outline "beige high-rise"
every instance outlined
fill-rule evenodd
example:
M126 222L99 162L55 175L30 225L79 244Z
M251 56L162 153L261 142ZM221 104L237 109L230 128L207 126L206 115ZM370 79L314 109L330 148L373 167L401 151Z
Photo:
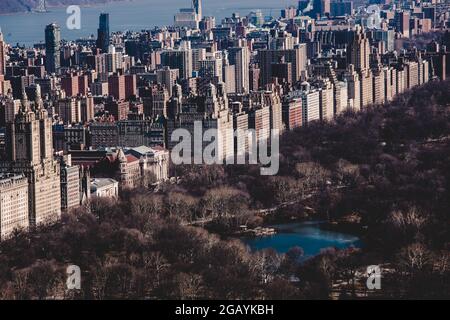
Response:
M53 158L52 131L52 122L48 115L46 110L42 108L42 102L39 94L37 99L32 105L28 100L25 93L21 103L21 108L16 116L14 122L7 123L7 152L8 160L0 162L0 173L7 173L24 174L28 179L28 193L29 223L32 228L41 224L54 222L60 218L61 212L60 171L58 162ZM33 110L30 106L34 106Z
M13 232L17 229L22 230L27 230L29 225L28 188L28 182L26 177L22 175L10 174L2 174L0 177L0 241L4 240L10 237Z

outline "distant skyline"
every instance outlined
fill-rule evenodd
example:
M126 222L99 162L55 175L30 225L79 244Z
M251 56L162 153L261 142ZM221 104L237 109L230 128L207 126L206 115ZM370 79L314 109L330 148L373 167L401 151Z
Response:
M51 8L49 13L20 13L8 15L0 15L0 26L4 34L6 42L13 44L19 43L29 46L44 41L44 30L46 25L56 21L61 27L61 39L74 40L82 37L97 36L98 20L99 13L106 12L110 14L110 28L112 32L118 31L131 30L137 31L158 26L171 25L175 14L181 8L191 6L191 0L133 0L131 6L129 1L109 3L105 5L95 5L82 7L82 21L80 30L69 30L65 27L67 16L65 7ZM278 17L282 8L291 5L296 5L297 1L263 0L249 0L245 1L233 0L222 1L214 0L203 0L203 14L209 16L216 16L218 24L222 18L229 16L234 12L238 12L242 15L247 15L251 10L261 9L265 15L272 15Z

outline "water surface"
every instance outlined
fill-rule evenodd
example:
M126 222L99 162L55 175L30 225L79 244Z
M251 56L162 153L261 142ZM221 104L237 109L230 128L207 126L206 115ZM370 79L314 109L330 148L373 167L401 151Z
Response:
M324 249L332 247L343 249L351 247L361 247L362 243L358 237L350 234L343 233L321 229L321 222L304 222L300 223L293 223L270 226L277 230L277 234L267 237L261 237L246 239L245 242L250 246L252 250L258 250L270 248L274 249L279 253L287 253L292 247L299 246L304 250L305 257L311 257L317 255Z
M61 27L62 38L72 40L97 34L99 13L106 12L110 14L110 31L118 31L131 30L136 31L172 24L176 12L181 8L190 6L191 0L134 0L132 1L114 2L106 4L81 7L81 30L69 30L66 26L66 21L69 16L66 12L66 7L50 8L50 12L44 13L20 13L8 15L0 15L0 24L6 41L12 44L21 43L29 46L44 41L44 32L45 26L53 22L58 23ZM216 22L220 23L222 18L230 16L234 12L238 12L242 15L246 15L250 12L260 8L265 15L272 15L278 17L282 8L288 5L294 4L298 1L262 0L203 0L203 11L206 16L216 16Z

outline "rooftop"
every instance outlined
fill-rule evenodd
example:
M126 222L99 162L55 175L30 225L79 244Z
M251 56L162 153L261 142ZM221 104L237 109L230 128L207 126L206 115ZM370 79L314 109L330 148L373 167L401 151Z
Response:
M105 187L110 186L118 183L119 182L111 178L93 178L95 179L91 179L91 191L92 189L97 190L95 189Z

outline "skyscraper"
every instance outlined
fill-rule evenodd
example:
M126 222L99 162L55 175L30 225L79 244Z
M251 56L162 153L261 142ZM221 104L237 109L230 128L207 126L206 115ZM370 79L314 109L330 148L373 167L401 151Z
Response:
M99 25L97 43L97 48L102 50L102 53L107 53L108 51L110 35L109 30L109 14L107 13L101 13L99 19Z
M410 34L410 16L409 12L402 11L397 11L395 14L394 19L396 30L403 36L401 37L409 38Z
M5 173L24 174L28 179L28 190L29 224L33 227L55 221L59 219L61 214L60 171L58 162L54 160L53 155L52 130L52 120L48 116L47 112L43 107L39 89L34 103L30 103L24 90L20 111L16 116L14 122L7 124L6 144L7 150L7 161L0 161L0 173Z
M60 33L60 28L55 22L45 27L45 37L46 59L46 69L48 73L57 73L60 67L60 42L61 38Z
M197 16L198 21L202 20L202 4L201 0L193 0L193 7Z
M161 53L161 63L163 66L167 66L173 69L179 69L179 75L181 79L188 79L192 77L193 55L191 47L190 42L183 41L178 50L166 50Z
M349 45L347 55L348 63L354 65L356 71L368 70L370 66L370 45L369 40L366 33L359 28L355 33L352 41Z
M5 55L5 45L3 39L3 35L0 28L0 75L4 75L5 73L5 66L6 62Z
M230 64L235 65L235 87L237 93L248 93L250 85L249 82L249 73L250 57L250 53L248 47L244 46L240 47L235 47L227 49L229 53L229 58Z
M273 73L273 65L277 63L283 58L285 63L290 63L292 64L290 77L294 83L300 80L301 75L302 71L306 70L307 59L306 48L306 44L300 44L295 47L295 49L283 50L258 50L261 72L261 85L264 86L272 81Z

